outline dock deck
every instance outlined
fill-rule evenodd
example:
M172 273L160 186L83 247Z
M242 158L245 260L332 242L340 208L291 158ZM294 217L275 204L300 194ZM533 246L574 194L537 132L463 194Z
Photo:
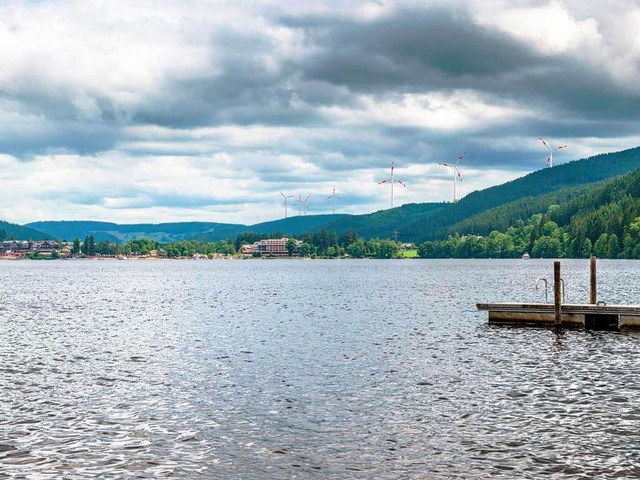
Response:
M597 330L618 330L622 328L640 328L640 306L635 305L573 304L562 304L560 308L561 312L561 325L566 326L582 327ZM532 325L555 325L555 305L550 303L477 303L477 310L488 311L489 323L495 324Z

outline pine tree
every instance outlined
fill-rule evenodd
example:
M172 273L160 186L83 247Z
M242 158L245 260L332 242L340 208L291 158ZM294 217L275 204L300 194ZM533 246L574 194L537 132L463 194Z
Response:
M89 236L86 236L81 248L81 252L85 255L89 255L88 251L89 245Z

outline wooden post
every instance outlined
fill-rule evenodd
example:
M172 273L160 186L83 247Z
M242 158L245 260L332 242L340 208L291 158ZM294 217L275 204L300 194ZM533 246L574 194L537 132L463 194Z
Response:
M554 261L554 294L555 316L555 323L556 327L560 326L561 322L561 274L560 261Z
M596 257L591 255L590 260L590 304L597 304L596 269Z

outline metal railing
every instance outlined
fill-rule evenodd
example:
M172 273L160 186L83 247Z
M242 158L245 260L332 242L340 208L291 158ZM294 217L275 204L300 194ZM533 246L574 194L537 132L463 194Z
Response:
M539 284L540 282L544 282L545 290L545 303L549 303L548 300L548 289L549 283L548 279L547 279L543 277L540 277L536 279L535 287L537 292L539 289ZM564 304L565 300L565 284L564 279L560 278L562 293L562 301Z

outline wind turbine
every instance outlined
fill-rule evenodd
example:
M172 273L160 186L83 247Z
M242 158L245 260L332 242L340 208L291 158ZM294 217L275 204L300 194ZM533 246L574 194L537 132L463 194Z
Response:
M300 194L299 193L296 203L298 210L298 214L299 216L302 215L302 199Z
M326 200L333 199L333 213L335 216L336 200L336 199L340 199L340 198L336 193L336 189L334 185L332 195L328 196Z
M553 148L548 145L545 140L540 137L539 138L543 144L548 150L549 151L549 155L547 159L547 166L552 168L553 164L553 150L559 150L567 147L567 145L564 145Z
M457 196L457 180L462 181L461 173L458 167L459 162L463 160L466 153L463 152L458 158L455 164L441 163L438 164L450 168L452 168L453 172L453 202L455 203L458 201Z
M294 197L294 195L291 195L287 196L282 192L280 192L282 196L284 199L283 204L285 211L285 220L288 216L288 199Z
M298 200L297 203L299 207L299 215L303 213L303 211L305 216L306 216L308 207L308 201L310 197L310 193L303 201L301 195L298 196Z
M391 185L391 208L393 208L394 192L394 183L398 183L406 187L406 184L394 176L394 163L392 160L391 167L391 174L390 178L378 182L378 184L390 183Z

